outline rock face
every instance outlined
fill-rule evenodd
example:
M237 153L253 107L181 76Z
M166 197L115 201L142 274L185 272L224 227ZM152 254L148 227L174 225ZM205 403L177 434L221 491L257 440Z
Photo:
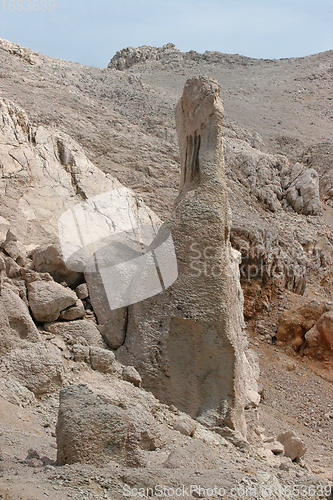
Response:
M0 178L2 191L6 196L0 193L1 215L9 221L14 234L19 234L22 244L34 247L48 243L56 243L58 235L58 219L65 210L92 195L120 186L119 182L99 170L87 159L81 147L68 136L55 130L50 130L42 126L33 127L24 111L9 100L0 99L0 113L2 117L0 140L0 154L3 167ZM75 279L75 275L65 270L56 247L39 250L34 260L37 269L47 268L58 276L63 272L67 273L63 281ZM25 251L20 242L7 240L6 247L14 259L21 259Z
M223 106L220 96L220 87L215 81L205 77L189 79L176 109L176 120L182 166L180 191L171 217L157 237L156 246L164 239L163 229L170 229L174 240L178 262L178 279L168 290L152 299L130 306L126 342L118 351L120 359L137 367L142 377L144 387L149 388L159 398L209 425L228 425L245 433L244 409L245 387L243 357L246 340L243 330L242 297L239 281L237 253L232 251L229 239L230 231L230 217L222 154L222 132Z

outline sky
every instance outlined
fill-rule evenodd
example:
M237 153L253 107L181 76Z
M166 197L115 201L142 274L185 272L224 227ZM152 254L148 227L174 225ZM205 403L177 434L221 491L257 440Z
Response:
M161 46L172 41L181 51L195 50L202 53L208 50L259 58L273 59L304 56L333 49L333 0L124 0L0 0L0 37L47 55L92 66L105 67L116 52L128 46L135 47L143 45Z

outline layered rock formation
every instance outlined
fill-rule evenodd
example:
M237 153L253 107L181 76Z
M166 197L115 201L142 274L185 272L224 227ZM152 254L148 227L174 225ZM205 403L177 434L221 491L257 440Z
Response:
M206 77L189 79L176 109L176 119L182 167L180 191L171 217L160 231L154 243L154 249L165 239L165 234L170 228L174 241L178 262L178 280L162 294L130 307L125 345L118 350L119 358L137 367L142 377L143 386L152 390L161 400L172 404L209 425L229 425L245 433L244 413L245 391L244 352L246 345L242 308L242 293L239 282L238 252L232 250L230 243L230 217L222 151L222 131L223 109L219 83Z

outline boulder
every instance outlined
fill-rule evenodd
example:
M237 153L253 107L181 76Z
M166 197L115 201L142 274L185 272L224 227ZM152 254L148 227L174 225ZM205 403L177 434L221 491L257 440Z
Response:
M5 307L0 297L0 357L4 356L7 352L16 347L22 342L16 335L13 337Z
M299 438L291 431L287 431L289 432L282 433L277 436L276 440L284 446L284 450L285 456L291 458L289 459L294 460L297 458L302 458L305 454L307 448L304 442Z
M100 333L95 325L96 324L89 320L75 320L77 321L65 322L56 322L43 325L46 331L55 335L59 335L67 342L71 344L82 344L90 346L104 347L104 343Z
M125 365L134 365L142 377L142 385L165 403L174 405L182 411L208 425L228 425L245 434L244 406L246 389L245 384L244 355L246 344L243 314L243 298L239 280L239 260L232 251L230 241L230 213L222 152L222 134L223 106L220 96L220 86L216 81L204 76L189 79L176 109L176 123L179 142L181 165L180 191L171 216L161 228L151 248L157 252L163 242L167 241L171 233L177 256L178 276L176 281L159 294L130 306L124 345L117 350L117 359ZM169 266L159 267L164 279L171 275L172 263L170 259Z
M51 322L55 321L59 318L61 311L75 304L76 304L77 298L76 294L72 290L52 281L34 281L28 284L28 298L32 314L37 322Z
M0 371L3 376L7 378L12 377L32 392L38 397L45 393L57 390L62 384L62 379L64 372L60 350L51 344L37 343L23 348L17 348L11 351L1 359L0 366Z
M1 397L10 403L21 407L25 407L30 405L36 403L36 399L34 393L28 389L16 379L10 376L9 377L3 376L0 379L0 391Z
M316 348L320 346L321 344L321 335L318 330L316 324L305 334L305 339L309 348Z
M91 347L89 353L91 366L93 369L103 373L106 373L114 371L115 356L113 352L109 350L98 347Z
M90 351L88 346L85 346L81 344L74 344L71 349L74 356L74 361L77 362L83 362L90 363Z
M87 463L105 467L111 460L125 464L132 464L135 459L136 442L132 432L129 419L125 411L111 404L107 403L99 396L95 394L86 385L71 386L60 390L60 402L58 418L56 429L57 441L57 465L80 463Z
M73 271L67 268L63 258L60 245L56 244L47 245L47 243L46 245L40 246L35 249L32 254L33 259L32 268L38 272L42 273L46 272L50 274L57 283L65 282L72 288L74 288L82 282L83 278L83 274L78 272Z
M194 470L201 470L218 469L222 464L222 460L217 452L205 443L192 440L190 443L184 446L176 446L163 464L163 468L174 469L183 468Z

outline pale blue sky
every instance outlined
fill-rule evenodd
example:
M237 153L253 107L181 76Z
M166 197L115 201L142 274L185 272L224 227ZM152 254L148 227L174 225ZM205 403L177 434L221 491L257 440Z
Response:
M234 53L259 58L299 57L333 49L333 0L134 0L54 0L55 8L52 13L48 8L44 13L37 9L46 8L45 0L35 0L35 11L29 11L29 0L0 0L0 37L4 38L47 55L94 66L105 67L116 51L128 46L152 45L158 47L172 41L182 51L195 50L199 52L214 50L226 53Z

